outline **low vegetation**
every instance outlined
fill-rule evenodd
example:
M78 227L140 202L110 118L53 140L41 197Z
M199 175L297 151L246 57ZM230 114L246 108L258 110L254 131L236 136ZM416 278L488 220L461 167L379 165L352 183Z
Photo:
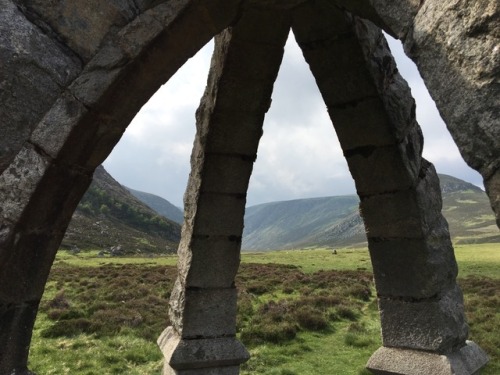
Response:
M297 374L367 374L364 366L368 358L380 345L378 315L369 262L362 262L367 256L366 250L339 250L335 256L330 250L311 250L296 259L300 252L284 252L244 255L236 283L239 293L237 325L240 338L252 355L252 359L242 366L242 374L292 375ZM167 310L169 294L176 276L175 257L143 258L98 258L92 253L73 255L62 252L52 270L36 325L30 359L30 368L40 374L148 374L161 373L162 356L155 342L160 332L169 324ZM471 339L479 343L490 354L491 362L482 374L491 375L500 373L500 339L497 330L500 325L500 277L497 273L500 257L499 246L481 245L473 253L468 245L456 249L463 274L459 280L465 295L466 308L471 328ZM286 264L264 263L277 258ZM487 260L482 264L479 249Z

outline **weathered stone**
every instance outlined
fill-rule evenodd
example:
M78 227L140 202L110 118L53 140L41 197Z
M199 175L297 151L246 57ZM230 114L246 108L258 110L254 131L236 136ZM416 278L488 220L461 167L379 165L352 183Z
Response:
M197 122L197 132L191 157L192 168L184 198L185 206L185 219L179 253L179 275L171 295L169 315L174 329L184 338L211 338L235 335L236 293L234 286L234 278L238 265L247 187L262 130L262 122L269 105L273 82L276 78L289 28L287 24L261 11L250 11L242 16L237 25L216 38L215 50L206 90L196 114ZM168 359L163 373L198 373L202 374L223 373L238 373L238 364L243 361L239 355L239 361L217 369L211 363L203 363L197 372L177 367ZM268 25L256 35L251 34L256 19ZM265 36L281 43L270 45L265 43ZM171 351L183 343L172 339ZM235 144L227 145L226 140L234 140ZM235 108L245 108L240 114ZM239 122L246 125L240 129ZM276 23L283 26L276 29ZM238 118L232 115L238 112Z
M463 345L468 335L468 327L465 320L462 295L460 289L456 286L435 297L423 300L379 298L379 306L381 318L383 345L387 347L395 347L444 353L450 352Z
M164 26L151 15L148 13L155 13L151 12L140 15L117 33L116 40L121 49L131 58L136 57L144 50L147 45L164 30Z
M500 17L500 5L497 1L482 0L478 1L462 0L447 2L432 0L424 2L415 19L413 27L405 41L405 51L415 61L424 81L465 161L472 167L480 172L486 181L500 169L500 127L497 122L500 117L500 87L498 79L500 72L500 36L496 20ZM498 219L500 208L494 198L490 198Z
M26 191L32 191L28 200L23 193L19 198L6 196L5 202L16 205L16 208L9 211L10 215L20 215L16 222L10 223L7 227L8 231L2 237L0 245L0 263L10 265L0 268L0 299L14 302L39 300L44 290L44 285L57 250L67 225L82 195L90 185L91 177L87 171L77 169L63 164L57 165L47 163L42 165L43 175L33 174L13 176L19 187L26 183ZM40 248L47 249L41 253ZM2 224L9 222L2 220Z
M37 312L39 301L32 301L13 304L11 301L3 301L0 297L0 342L2 342L2 351L0 354L0 373L7 374L33 375L33 373L29 372L26 366L21 365L16 359L21 358L27 358L32 334L33 325Z
M166 365L163 372L164 375L175 374L192 375L196 374L205 375L234 375L239 373L239 365L249 359L249 355L245 348L233 337L185 340L180 337L172 327L168 327L158 339L158 343L165 357Z
M242 196L240 194L234 195L227 195L223 193L212 193L202 192L197 204L197 215L195 221L195 227L193 233L195 236L199 235L222 236L228 237L233 236L240 237L243 229L243 217L245 209L246 195Z
M191 241L190 248L193 254L186 280L187 287L224 288L232 287L240 262L240 256L241 238L211 238L208 236L199 238L197 237Z
M219 61L224 63L224 66L233 66L238 65L239 69L224 69L224 75L218 77L209 77L209 82L213 79L219 80L216 93L218 111L233 111L238 110L242 112L242 117L249 113L265 113L270 107L270 98L274 81L283 56L283 46L285 42L287 33L283 32L280 35L282 44L277 46L273 44L267 45L249 41L241 41L237 39L231 39L234 47ZM249 51L254 51L252 58L248 56Z
M415 188L370 196L362 198L360 205L361 213L364 219L368 238L389 239L393 238L406 239L414 239L423 238L431 232L438 230L447 235L447 225L441 214L442 203L438 178L434 168L431 164L427 163L420 172L419 180Z
M383 29L388 33L398 38L404 38L408 32L412 25L414 18L418 11L421 5L421 0L405 0L394 2L395 1L379 0L335 0L335 3L352 13L364 18L368 19Z
M17 155L13 162L6 171L0 175L0 219L1 217L0 228L2 237L0 237L0 244L3 243L3 235L7 234L5 231L8 225L13 225L20 219L24 209L34 192L48 166L48 161L39 154L31 147L24 147ZM8 249L6 248L1 251L6 258ZM5 259L2 255L1 259Z
M415 114L416 105L411 93L410 87L399 73L396 63L392 55L385 37L379 28L375 26L370 22L355 17L353 21L353 26L360 46L363 52L366 63L366 67L376 87L390 121L390 126L396 138L401 140L407 132L410 127L416 123Z
M492 208L495 213L497 226L500 228L500 168L490 177L484 181L485 188L490 200Z
M0 140L0 173L8 166L29 136L34 127L59 94L62 87L74 79L81 69L79 62L65 52L59 44L40 31L37 27L30 23L14 4L6 0L1 0L0 5L0 116L2 120L2 126Z
M420 168L422 145L422 136L415 119L415 105L408 86L398 73L386 41L379 29L368 22L347 16L339 10L329 12L337 19L336 30L332 31L329 27L330 19L322 20L327 16L314 14L324 22L316 22L312 30L317 29L321 38L302 25L298 16L293 25L294 31L317 82L330 114L360 195L366 195L411 188L414 184ZM326 29L327 40L320 32ZM303 11L304 6L295 12Z
M339 107L329 110L338 138L344 149L349 150L362 147L373 146L378 147L394 143L395 141L402 140L401 134L394 136L392 129L388 124L390 120L381 99L376 97L371 97L344 107Z
M447 289L454 285L458 272L457 264L454 257L453 248L448 236L439 237L433 234L429 234L420 239L399 239L377 240L369 239L369 246L375 281L378 295L385 298L410 298L419 299L430 298L440 294L443 289Z
M262 125L264 121L264 114L260 113L250 114L252 113L237 111L225 111L219 110L207 117L207 121L211 121L210 132L210 140L206 146L206 153L218 152L228 154L238 154L250 157L254 156L257 149L259 141L262 135Z
M138 9L136 9L132 2L125 0L111 0L104 3L98 0L91 0L83 2L76 0L69 0L53 2L48 2L44 0L22 0L23 5L43 20L50 28L64 39L68 46L86 61L90 60L100 46L103 40L113 27L122 27L132 20L138 13Z
M420 128L416 126L401 143L395 145L379 146L366 146L344 151L351 174L353 176L358 194L363 197L375 194L380 194L405 190L409 189L415 185L421 166L421 156L423 144Z
M298 44L304 52L306 54L319 48L320 49L328 48L331 44L353 36L352 30L348 21L349 16L338 7L327 1L322 0L313 2L309 1L304 3L293 10L292 29L296 40Z
M201 192L215 192L229 194L236 194L245 195L248 188L249 178L251 174L255 157L245 155L216 153L213 154L209 153L205 156L203 175L203 180L201 186Z
M181 335L183 339L189 339L201 337L208 338L228 336L234 336L236 333L236 308L237 292L235 288L212 289L202 288L195 288L191 289L188 287L185 293L185 299L182 330Z
M113 0L109 2L65 0L0 0L0 113L2 120L0 142L0 309L0 347L0 373L27 373L28 345L36 311L53 259L72 213L90 181L91 172L108 155L137 111L202 45L230 25L218 38L206 92L197 114L197 135L192 157L192 171L186 196L186 218L179 250L179 275L172 293L170 316L174 330L164 336L165 374L235 374L249 355L234 338L236 299L233 281L238 265L246 191L271 94L291 24L328 107L357 185L368 234L381 308L384 344L446 354L442 366L462 374L474 373L485 361L477 350L463 344L467 334L460 292L455 283L456 271L447 226L440 212L441 202L435 171L421 160L421 135L415 121L415 106L405 82L400 78L381 31L356 16L363 16L405 41L406 51L414 58L466 161L481 172L494 209L499 212L500 133L498 125L498 34L496 26L500 6L492 1L384 0L248 0ZM477 360L463 352L475 352ZM417 358L423 369L425 360Z
M56 158L71 133L81 120L84 114L88 112L84 105L69 93L66 93L58 99L49 112L47 112L31 135L30 142L40 148L45 153L51 157Z
M312 49L304 48L304 54L308 63L311 67L324 101L328 108L344 108L350 105L354 105L369 98L377 97L378 93L370 75L365 66L365 61L360 49L352 46L356 39L353 34L351 38L343 38L333 42L327 49L316 50ZM316 70L316 60L318 60L319 64L324 66L324 71L321 71L321 66ZM324 58L330 56L326 62Z
M375 375L385 375L389 374L412 375L428 374L437 375L478 375L481 368L488 362L488 358L484 351L471 341L467 341L466 345L451 352L444 354L432 353L423 351L395 348L381 347L372 355L367 364L367 368Z
M112 46L107 50L103 50L106 59L110 58L112 66L106 66L102 67L102 63L100 62L94 65L92 60L76 80L71 85L69 88L71 94L88 107L92 107L99 103L104 95L111 90L116 81L122 72L122 69L123 53ZM118 55L114 56L108 51L118 52ZM100 60L101 60L99 55L95 57Z

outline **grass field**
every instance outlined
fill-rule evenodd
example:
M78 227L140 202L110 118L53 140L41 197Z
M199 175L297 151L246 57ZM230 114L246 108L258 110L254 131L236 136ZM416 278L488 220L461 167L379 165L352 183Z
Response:
M238 323L239 336L252 355L251 360L242 366L242 374L295 375L337 374L356 375L367 374L364 366L368 358L380 345L378 313L372 280L370 259L366 249L337 249L337 255L326 249L244 253L237 283L239 292ZM176 276L176 257L134 258L99 258L96 252L83 252L76 255L62 251L55 262L36 324L30 356L30 368L39 374L159 374L161 369L162 356L155 343L156 338L168 323L167 310L169 293ZM459 281L464 291L467 313L471 329L470 337L488 352L492 360L482 375L500 374L500 339L497 331L500 326L500 244L457 245L456 254L460 269Z

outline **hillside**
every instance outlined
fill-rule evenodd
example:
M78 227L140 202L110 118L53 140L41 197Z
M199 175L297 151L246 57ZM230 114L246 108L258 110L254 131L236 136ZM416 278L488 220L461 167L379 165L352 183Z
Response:
M71 221L62 243L62 248L97 249L109 251L111 247L120 247L119 253L156 253L175 252L180 238L180 225L160 215L135 197L125 188L116 181L100 166L95 170L93 182L83 197Z
M353 213L357 212L358 206L358 197L354 196L329 197L306 199L269 203L250 207L246 210L242 249L249 249L270 250L275 249L301 247L319 243L326 232L330 232L335 224L340 224L352 217Z
M177 223L182 224L183 220L183 211L165 199L153 194L148 193L132 189L128 187L125 187L130 193L149 207L161 215Z
M80 205L73 220L77 225L71 226L63 244L66 248L74 244L82 248L104 248L127 243L126 248L133 251L159 251L167 246L173 251L180 236L180 224L167 221L171 225L170 229L159 227L153 223L164 216L173 221L182 222L182 211L161 197L127 188L119 184L108 175L103 168L99 168L95 175L95 180ZM267 203L246 208L242 250L269 250L314 247L341 247L366 245L364 226L358 212L358 197L355 195L327 197ZM446 175L439 175L443 197L443 213L449 224L454 243L469 243L500 242L500 234L495 224L486 194L478 187L462 180ZM123 212L124 207L136 207L126 212L139 218L144 217L139 222ZM110 196L104 200L102 194Z
M243 250L264 250L298 248L321 246L328 246L332 247L361 245L366 243L364 227L358 212L358 196L344 196L317 198L268 203L247 208L245 219L245 227L242 246ZM443 213L449 223L451 235L455 243L463 243L500 242L500 234L496 226L487 196L481 189L465 181L446 175L439 175L443 199Z

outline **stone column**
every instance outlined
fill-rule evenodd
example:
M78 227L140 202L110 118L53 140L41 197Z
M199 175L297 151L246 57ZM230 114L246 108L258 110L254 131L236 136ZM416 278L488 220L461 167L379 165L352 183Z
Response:
M256 8L245 8L242 16L236 25L216 37L214 53L206 90L196 115L197 131L191 161L192 168L185 197L185 218L179 250L179 273L170 302L170 318L172 326L167 328L157 341L165 356L164 374L207 374L238 374L240 364L249 359L249 353L236 338L236 306L237 293L234 282L240 259L240 252L247 188L262 131L264 117L270 105L272 89L283 55L283 50L290 28L287 13Z
M468 328L465 320L462 295L456 283L457 267L446 222L441 213L442 204L438 178L433 166L421 157L423 141L421 132L415 118L415 105L406 82L400 77L383 35L373 24L356 18L324 2L306 5L294 13L293 30L314 75L326 104L352 174L361 200L360 207L367 233L380 309L383 345L368 362L368 367L374 374L473 374L487 362L486 355L473 342L467 342Z
M370 20L390 34L404 43L405 52L416 64L424 81L465 161L483 176L485 188L496 216L497 224L500 228L500 128L497 123L500 116L500 86L498 77L500 65L500 35L496 21L500 16L500 5L498 1L486 0L456 0L452 1L430 0L423 1L419 0L366 0L362 1L334 0L336 4L359 16Z
M497 225L500 229L500 105L500 34L497 21L500 16L500 2L492 0L460 0L452 1L428 0L423 3L413 22L412 27L407 36L403 39L405 51L416 64L424 81L465 161L483 176L485 188L496 216Z

